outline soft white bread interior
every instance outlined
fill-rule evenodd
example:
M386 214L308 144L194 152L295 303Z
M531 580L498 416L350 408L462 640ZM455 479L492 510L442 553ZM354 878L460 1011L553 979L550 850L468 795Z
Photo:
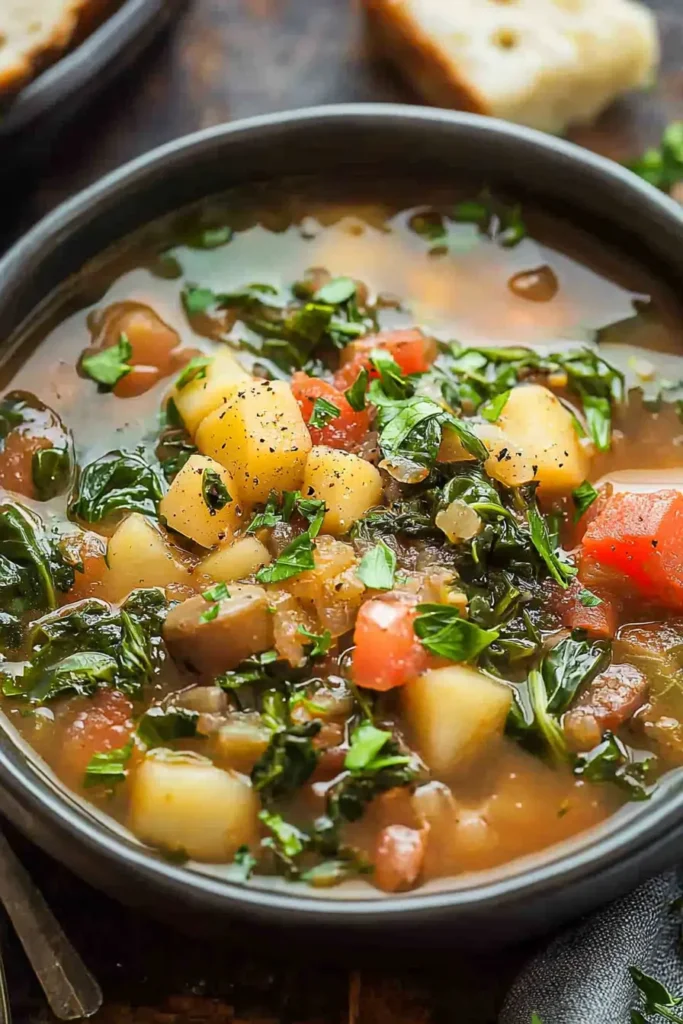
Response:
M108 8L114 7L114 0L0 0L0 95L13 93L24 85L49 62L55 59L70 46L85 21L95 19Z
M495 116L554 133L563 132L569 124L590 122L618 95L650 83L659 59L657 27L653 14L637 0L363 0L383 47L402 73L429 102Z

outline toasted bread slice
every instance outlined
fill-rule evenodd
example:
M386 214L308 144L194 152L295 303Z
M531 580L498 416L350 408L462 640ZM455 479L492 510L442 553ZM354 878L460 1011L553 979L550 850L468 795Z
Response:
M15 93L48 64L54 61L105 13L116 5L116 0L0 0L0 97Z
M651 12L636 0L364 0L368 15L384 48L403 74L430 103L496 116L554 133L563 132L569 124L589 122L619 94L649 84L658 63L659 52L656 22Z

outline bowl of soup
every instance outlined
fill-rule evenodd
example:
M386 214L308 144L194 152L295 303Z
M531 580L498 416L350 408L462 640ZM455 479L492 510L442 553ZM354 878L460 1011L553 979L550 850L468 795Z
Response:
M13 249L0 266L0 330L4 339L0 420L1 808L31 836L95 883L160 912L225 927L233 920L402 936L416 928L491 942L545 928L609 898L673 860L681 834L683 739L683 337L679 296L683 219L676 205L621 168L558 140L476 116L400 107L357 106L307 111L241 122L180 140L118 171L54 212Z

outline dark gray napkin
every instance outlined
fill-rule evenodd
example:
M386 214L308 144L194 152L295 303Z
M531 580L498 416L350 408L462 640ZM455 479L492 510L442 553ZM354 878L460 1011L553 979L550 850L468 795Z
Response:
M663 982L672 993L683 995L683 960L678 943L681 917L670 909L673 901L681 895L681 880L676 874L671 873L647 882L634 892L560 935L541 953L535 956L516 980L507 998L500 1019L500 1024L530 1024L532 1013L536 1012L543 1024L630 1024L630 1008L642 1007L640 998L629 974L628 967L634 965Z

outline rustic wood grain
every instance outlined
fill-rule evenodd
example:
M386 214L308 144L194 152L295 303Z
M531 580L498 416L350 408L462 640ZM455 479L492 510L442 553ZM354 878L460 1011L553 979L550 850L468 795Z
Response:
M243 116L313 104L348 101L419 101L374 51L365 31L357 0L193 0L175 27L71 129L62 135L37 183L18 182L11 202L0 203L0 218L16 235L67 196L145 150L187 132ZM299 968L286 967L276 956L256 960L245 950L183 937L122 907L90 889L11 832L12 841L102 985L107 999L97 1024L401 1024L494 1024L505 991L529 949L474 960L452 951L427 964L416 945L414 970L394 969L380 950L363 954L356 970L301 964ZM620 102L595 126L574 134L576 140L616 159L632 156L657 139L666 121L683 116L683 18L679 0L651 0L660 15L664 55L661 78L650 93ZM51 1019L21 951L5 923L2 938L17 1022L35 1024Z

